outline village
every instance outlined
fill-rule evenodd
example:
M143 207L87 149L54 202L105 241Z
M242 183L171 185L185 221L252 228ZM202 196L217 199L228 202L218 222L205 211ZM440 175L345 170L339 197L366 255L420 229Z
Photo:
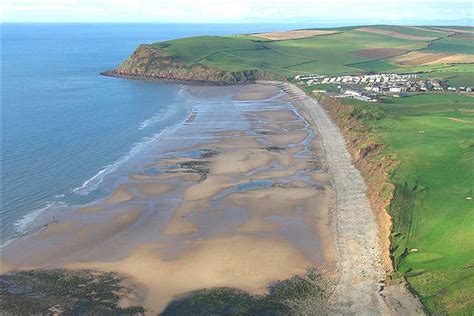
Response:
M331 94L336 97L348 97L370 102L377 102L379 96L384 95L390 95L394 97L405 97L413 93L434 92L438 91L449 92L462 92L473 93L474 87L452 87L446 84L444 81L432 79L424 79L418 74L406 74L382 73L380 74L350 75L333 76L333 77L317 74L307 74L299 75L294 78L298 84L303 84L307 86L314 86L316 92ZM332 85L337 89L338 93L330 92L325 89L328 85Z

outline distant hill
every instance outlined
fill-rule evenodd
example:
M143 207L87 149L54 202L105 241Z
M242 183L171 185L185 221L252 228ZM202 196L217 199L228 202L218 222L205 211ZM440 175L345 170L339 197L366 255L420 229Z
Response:
M373 72L390 72L401 73L424 72L436 78L453 80L460 84L471 85L472 79L470 75L474 70L474 27L397 26L377 25L370 26L299 30L295 31L227 36L199 36L155 43L150 45L142 45L118 68L105 74L111 75L186 81L195 81L203 83L228 84L250 82L259 79L277 79L284 80L303 73L318 73L326 75Z

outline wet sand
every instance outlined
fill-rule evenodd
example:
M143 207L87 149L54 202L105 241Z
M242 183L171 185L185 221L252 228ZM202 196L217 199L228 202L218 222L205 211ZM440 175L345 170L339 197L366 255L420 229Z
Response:
M320 137L308 123L308 114L291 103L285 93L274 85L256 85L224 87L190 87L190 92L198 101L191 114L181 126L168 132L163 139L163 146L169 149L156 156L154 161L143 167L143 172L132 174L107 198L91 205L59 214L56 220L40 231L15 241L3 251L4 268L84 268L118 272L127 275L147 289L145 303L150 315L162 311L171 300L190 291L217 286L234 287L254 293L264 293L273 282L303 274L312 267L328 270L334 269L334 252L329 213L335 197L325 165Z

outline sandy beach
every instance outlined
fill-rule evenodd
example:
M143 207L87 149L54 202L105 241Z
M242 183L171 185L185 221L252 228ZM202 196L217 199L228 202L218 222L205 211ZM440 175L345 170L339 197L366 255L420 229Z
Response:
M309 269L316 268L331 274L335 272L336 249L333 238L330 212L335 200L331 177L326 165L320 136L308 120L308 113L291 103L288 95L275 85L255 85L224 87L190 87L189 92L198 99L202 98L182 125L166 133L163 146L169 148L143 168L143 172L132 174L108 197L91 205L62 213L40 231L15 241L3 251L4 272L14 269L49 268L87 269L119 272L147 290L141 299L149 314L159 313L174 299L192 291L216 287L230 287L244 290L252 294L264 294L274 282L305 274Z

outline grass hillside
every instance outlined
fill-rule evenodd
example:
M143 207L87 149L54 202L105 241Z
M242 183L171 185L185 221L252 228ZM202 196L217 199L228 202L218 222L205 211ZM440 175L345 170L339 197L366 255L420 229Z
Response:
M415 27L393 26L386 26L382 25L380 26L376 26L376 28L382 29L399 33L409 35L424 37L443 37L448 35L448 32L445 32L433 29L420 27Z
M398 272L403 274L412 288L416 291L427 309L430 313L469 314L474 313L474 201L469 198L474 196L474 99L468 96L429 94L415 96L408 98L389 98L380 103L368 105L366 103L346 100L356 107L365 123L372 127L371 132L378 140L387 145L386 153L394 155L400 164L391 177L391 181L396 185L395 197L389 209L393 219L392 236L392 249L394 256L394 264Z
M449 53L453 53L474 54L474 36L466 36L464 35L459 37L448 37L435 41L427 47L424 51L433 52L444 53L448 52Z
M361 73L370 71L381 72L391 71L400 73L423 72L444 79L453 79L452 84L466 85L472 83L465 71L459 71L458 65L468 66L471 64L453 63L436 62L437 57L457 54L474 55L474 48L471 33L457 33L426 27L421 28L394 26L374 26L330 29L336 33L298 39L278 40L270 40L254 35L214 36L200 36L155 43L151 45L163 55L172 56L179 59L184 65L200 65L226 71L243 71L259 69L285 78L289 78L302 73L340 74L351 73ZM430 65L417 64L416 57L409 66L397 63L393 56L417 51L434 55ZM372 53L381 49L386 51L387 56Z

